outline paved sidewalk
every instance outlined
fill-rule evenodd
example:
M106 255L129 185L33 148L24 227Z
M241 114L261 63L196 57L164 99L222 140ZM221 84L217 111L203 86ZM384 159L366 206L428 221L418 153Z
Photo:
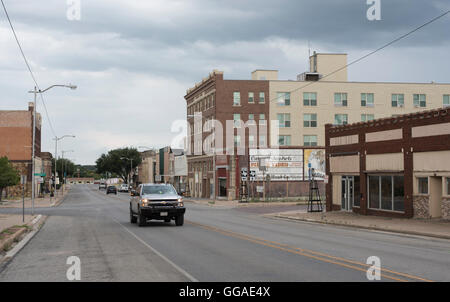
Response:
M183 199L186 202L190 202L198 204L207 205L214 207L216 206L219 207L227 206L230 207L265 207L285 205L289 205L306 204L306 202L300 201L288 201L284 202L278 201L270 201L262 202L264 201L256 202L242 202L242 203L237 200L232 200L232 201L221 199L216 199L215 203L212 199L195 198L191 198L187 197Z
M23 222L22 217L22 215L1 214L0 215L0 232L4 231L3 230L16 225L20 226L28 223L32 221L37 215L25 215L25 222Z
M61 191L58 191L57 195L51 198L47 195L46 197L42 198L35 197L35 201L34 206L35 208L42 207L50 207L57 206L68 193L71 187L67 186L64 191L64 196ZM19 200L15 200L5 201L3 199L1 203L0 201L0 208L22 208L22 199L17 199ZM26 199L25 197L25 208L28 209L32 207L31 197L27 197Z
M354 213L334 211L333 212L313 213L308 213L305 211L294 211L288 212L264 215L267 217L272 217L295 220L347 226L392 232L441 238L450 239L450 220L434 219L429 220L421 219L392 218L384 217L359 215Z

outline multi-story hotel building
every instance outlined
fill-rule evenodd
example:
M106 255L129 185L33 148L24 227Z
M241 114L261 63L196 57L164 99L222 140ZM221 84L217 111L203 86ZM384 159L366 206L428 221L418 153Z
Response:
M269 83L270 87L270 120L280 120L280 131L278 139L279 145L305 146L325 146L324 124L344 125L350 123L369 121L375 119L449 106L450 84L428 83L356 82L347 80L347 54L321 54L315 53L310 59L310 71L299 75L297 81L293 81L272 79ZM272 136L271 145L276 145L276 138Z
M214 192L219 196L226 196L230 199L238 198L240 165L242 161L237 155L216 155L215 160L213 155L203 152L202 142L212 134L201 130L202 126L210 119L218 121L223 125L224 133L223 146L227 146L226 139L231 136L237 147L245 142L245 147L272 148L323 148L325 144L325 124L342 125L450 106L450 84L427 83L357 82L347 80L347 54L324 54L314 53L310 58L310 70L299 75L296 80L279 80L277 70L257 70L252 73L251 80L224 80L223 72L215 71L186 92L188 122L190 126L188 137L188 175L189 187L193 197L212 197ZM264 127L266 131L253 135L245 128L245 139L239 132L239 126L235 127L232 134L225 132L226 120L231 121L242 120L243 124L253 120L259 128ZM274 121L278 121L280 131L271 133ZM200 113L202 117L196 120L193 116ZM244 158L249 152L246 148Z

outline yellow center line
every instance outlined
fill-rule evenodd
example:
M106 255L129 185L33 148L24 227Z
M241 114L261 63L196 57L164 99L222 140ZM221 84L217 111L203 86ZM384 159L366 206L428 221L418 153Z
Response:
M370 265L363 263L329 255L322 253L290 246L285 244L280 243L246 235L233 232L202 224L189 221L187 221L188 223L210 230L220 233L224 235L233 237L245 240L262 245L274 248L291 253L300 255L333 264L365 272ZM383 277L398 281L406 282L407 280L397 278L383 273L389 273L417 280L430 282L432 281L420 277L398 272L387 269L380 269ZM363 268L347 264L343 262L359 265L365 267Z

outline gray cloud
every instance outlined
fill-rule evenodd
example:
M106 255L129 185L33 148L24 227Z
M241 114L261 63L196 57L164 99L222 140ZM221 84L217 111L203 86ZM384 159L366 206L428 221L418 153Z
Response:
M80 86L76 91L57 89L48 92L45 96L50 117L58 136L73 132L78 139L64 141L63 147L77 150L71 156L81 163L93 163L98 156L109 148L127 145L168 145L173 135L170 131L171 121L185 118L184 91L215 68L225 70L225 78L248 79L251 71L257 68L279 69L281 79L291 79L307 69L308 40L314 49L323 52L348 52L350 61L361 56L449 9L448 1L382 0L382 21L371 22L366 19L366 0L278 1L257 0L253 1L199 1L81 0L83 18L79 22L66 20L66 2L58 0L34 1L5 1L23 46L41 86L71 82ZM450 23L450 15L349 69L350 80L381 81L447 81L450 62L446 59L449 47L448 30ZM3 14L0 16L0 109L23 109L32 96L27 93L33 86ZM54 148L47 119L44 114L43 148L52 152Z

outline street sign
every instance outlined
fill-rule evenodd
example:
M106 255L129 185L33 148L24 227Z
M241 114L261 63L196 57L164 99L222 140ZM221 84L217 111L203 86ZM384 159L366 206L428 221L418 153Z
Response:
M241 168L241 181L246 181L247 179L247 168Z
M21 184L24 185L27 183L27 175L21 175Z
M34 176L38 176L45 177L46 175L46 173L35 173Z
M327 184L328 184L329 180L329 176L327 175L325 175L324 178L324 183Z
M256 179L256 171L254 170L250 170L250 176L249 174L250 180L251 181L255 181Z

